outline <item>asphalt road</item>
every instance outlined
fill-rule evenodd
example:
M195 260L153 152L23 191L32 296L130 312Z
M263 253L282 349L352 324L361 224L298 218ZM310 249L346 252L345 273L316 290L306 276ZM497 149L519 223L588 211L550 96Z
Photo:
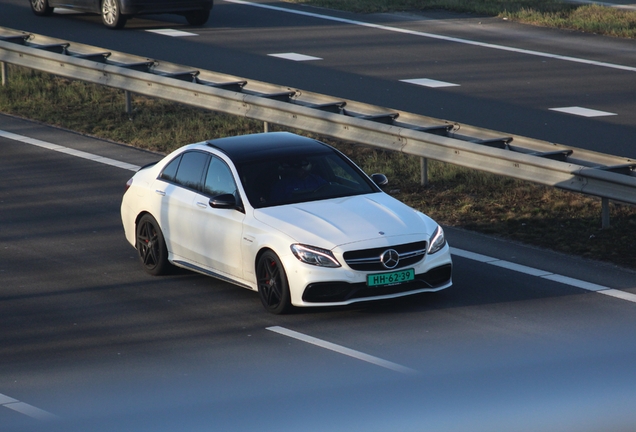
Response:
M118 216L123 186L135 167L158 159L157 155L0 115L0 343L0 432L43 431L305 430L566 431L627 431L635 428L636 376L632 363L636 355L636 275L616 268L447 228L455 263L454 286L444 292L377 304L331 309L309 309L287 316L267 315L255 293L188 272L157 278L146 275L139 266L133 248L126 243ZM633 72L413 35L224 2L218 3L212 21L203 29L187 28L177 16L133 21L121 33L102 29L96 18L84 16L33 17L25 1L0 0L0 25L345 97L515 133L526 130L550 137L568 136L577 142L633 151ZM379 15L362 18L378 23L459 38L480 36L483 41L601 61L634 65L633 42L529 28L496 21L439 16L431 19ZM619 115L585 118L548 110L554 107L579 105ZM400 82L401 77L435 79L461 85L434 89ZM294 62L267 55L293 51L322 58L313 62ZM145 31L168 26L199 34L178 39Z
M1 0L0 26L33 32L172 62L412 112L448 120L621 156L636 158L633 137L636 131L636 78L636 52L633 41L519 25L494 18L456 15L442 13L357 15L261 0L252 2L225 0L218 2L207 25L201 28L187 26L183 18L170 15L131 20L122 31L110 31L101 25L97 16L60 14L47 18L34 17L25 0ZM290 53L312 56L314 60L294 61L271 55ZM175 37L154 32L168 29L186 31L188 36ZM430 86L416 85L402 80L423 80Z
M186 271L160 278L145 275L123 235L118 211L124 184L136 166L158 159L157 155L0 115L0 279L0 431L17 431L330 430L427 430L446 431L536 430L629 431L636 423L636 373L632 367L636 351L636 278L633 272L448 229L455 261L454 286L440 293L375 304L331 309L304 309L286 317L266 314L255 293Z

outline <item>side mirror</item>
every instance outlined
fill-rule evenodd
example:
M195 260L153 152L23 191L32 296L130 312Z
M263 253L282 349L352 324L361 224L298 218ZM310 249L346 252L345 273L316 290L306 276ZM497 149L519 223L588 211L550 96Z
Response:
M375 184L381 188L385 187L389 183L388 179L384 174L376 173L371 175L371 179L373 180Z
M223 194L215 196L210 199L209 204L212 208L225 209L239 209L239 206L235 197L233 194Z

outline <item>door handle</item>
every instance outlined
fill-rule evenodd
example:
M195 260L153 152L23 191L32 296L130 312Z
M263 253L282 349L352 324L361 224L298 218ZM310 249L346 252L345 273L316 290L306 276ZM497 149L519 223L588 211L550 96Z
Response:
M155 190L156 193L162 196L165 196L166 194L166 192L161 190Z
M203 202L196 202L196 205L201 208L207 208L208 206L208 204Z

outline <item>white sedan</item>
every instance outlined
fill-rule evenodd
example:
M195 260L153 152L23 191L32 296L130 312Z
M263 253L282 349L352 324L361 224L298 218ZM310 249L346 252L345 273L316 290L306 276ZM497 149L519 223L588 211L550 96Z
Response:
M173 152L157 163L142 168L128 181L120 209L126 238L137 250L144 269L153 276L167 273L173 265L209 275L258 292L265 308L272 313L286 313L296 306L329 306L391 298L447 288L452 284L452 261L442 228L432 219L384 193L380 187L388 181L380 173L369 177L342 153L322 142L289 133L265 133L219 139L187 145Z

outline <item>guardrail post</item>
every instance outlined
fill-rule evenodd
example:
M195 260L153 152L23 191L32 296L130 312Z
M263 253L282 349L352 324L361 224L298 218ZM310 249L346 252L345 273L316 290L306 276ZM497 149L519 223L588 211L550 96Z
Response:
M604 197L601 199L602 205L602 229L608 229L610 226L610 216L609 199Z
M420 158L421 178L421 185L426 187L429 183L428 174L428 159L426 158Z
M8 83L7 65L5 62L0 62L0 66L2 79L2 86L4 86Z
M125 95L126 113L129 115L131 115L133 110L132 107L132 103L131 92L127 90L125 90Z

